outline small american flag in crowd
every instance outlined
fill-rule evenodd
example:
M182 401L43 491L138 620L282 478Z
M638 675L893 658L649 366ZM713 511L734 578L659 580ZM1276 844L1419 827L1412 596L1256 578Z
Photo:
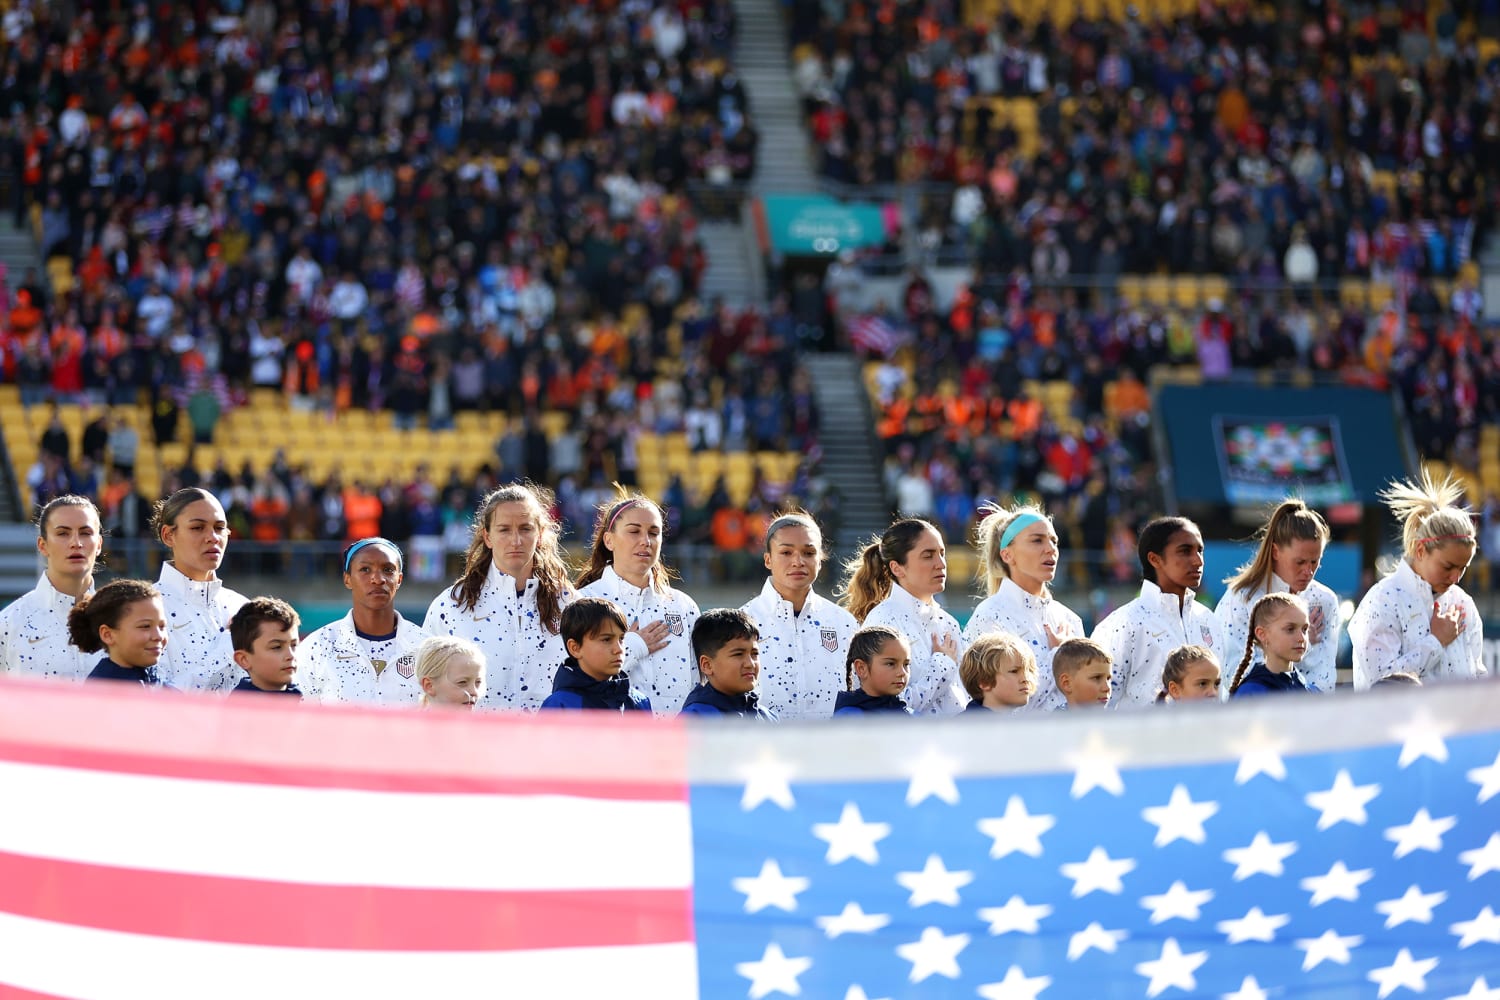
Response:
M0 998L483 997L808 998L1401 997L1500 998L1500 686L1478 685L1319 699L1259 699L1248 705L1010 719L872 720L794 726L660 723L594 715L524 719L332 709L0 682Z
M862 350L885 357L889 357L909 340L908 333L881 315L867 314L850 318L846 323L846 328L853 345Z

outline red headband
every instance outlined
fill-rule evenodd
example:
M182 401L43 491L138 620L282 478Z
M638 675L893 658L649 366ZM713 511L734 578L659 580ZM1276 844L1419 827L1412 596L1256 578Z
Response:
M631 498L619 505L611 515L604 529L607 532L612 530L613 525L619 516L626 510L643 502L643 498Z
M1415 544L1422 545L1430 543L1451 541L1456 540L1463 540L1473 542L1477 541L1476 536L1469 534L1451 534L1447 535L1435 536L1419 539Z

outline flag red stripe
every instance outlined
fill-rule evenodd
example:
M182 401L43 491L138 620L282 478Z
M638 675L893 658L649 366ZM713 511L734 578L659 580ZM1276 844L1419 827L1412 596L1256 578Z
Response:
M0 739L0 761L155 777L306 788L327 788L433 794L562 795L618 801L686 801L687 785L623 780L603 781L587 774L567 778L531 779L523 777L486 777L474 774L430 774L301 768L293 758L256 764L155 756L148 753L96 751L55 746L42 747Z
M10 986L0 983L0 1000L68 1000L62 997L51 994L45 994Z
M291 699L219 698L137 690L135 685L65 685L0 677L0 755L20 761L182 777L211 777L219 780L398 790L549 791L618 799L686 799L687 735L683 724L602 712L553 712L535 716L483 714L456 716L448 713L273 704Z
M0 852L0 911L58 923L153 936L259 946L347 950L461 952L661 944L693 940L690 890L474 891L314 885L199 876L90 865ZM274 821L267 830L226 832L246 850L293 850L294 836L277 836ZM482 834L472 836L429 840L413 837L405 850L484 850Z

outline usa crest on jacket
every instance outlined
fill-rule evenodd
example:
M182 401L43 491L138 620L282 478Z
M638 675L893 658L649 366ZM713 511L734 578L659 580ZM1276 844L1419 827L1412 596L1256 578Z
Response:
M351 610L346 616L311 633L298 649L296 682L303 692L304 700L326 703L351 702L396 706L413 706L420 700L421 689L415 675L415 651L427 634L420 627L397 614L397 626L394 637L380 641L363 638L356 631Z
M846 689L846 655L850 639L859 626L850 612L815 593L809 593L800 614L794 614L791 602L781 597L768 578L759 595L741 607L756 624L760 634L760 704L782 720L825 719L832 715L837 694Z
M425 634L458 636L475 642L486 655L485 693L475 708L483 710L515 710L535 712L551 692L553 677L567 655L562 638L542 621L537 605L538 579L527 579L523 592L517 593L515 580L492 563L472 611L461 607L447 588L432 601L423 624ZM565 606L574 596L571 590L562 595L561 606Z
M603 597L613 601L624 611L628 625L639 624L643 626L659 619L666 624L669 632L667 645L650 655L644 640L637 634L629 633L625 636L623 669L629 673L633 687L648 697L657 717L674 716L698 680L697 666L692 654L690 636L700 610L691 597L673 587L660 592L650 588L637 588L620 577L612 567L605 567L602 577L580 590L579 596Z
M1194 600L1194 591L1187 589L1180 605L1176 597L1165 593L1152 581L1143 581L1139 597L1114 611L1097 625L1092 637L1109 652L1112 660L1110 707L1151 705L1161 687L1161 677L1166 658L1172 649L1185 644L1204 645L1216 651L1222 649L1217 619L1210 609Z
M1487 674L1483 661L1483 626L1473 598L1455 584L1435 600L1439 610L1447 612L1457 607L1464 613L1465 629L1445 648L1431 632L1430 623L1435 601L1431 586L1403 559L1392 573L1375 583L1363 598L1348 625L1353 648L1353 682L1356 689L1367 689L1381 678L1400 671L1416 674L1424 683L1477 678Z
M1030 710L1052 710L1063 704L1064 699L1056 687L1051 666L1054 649L1049 643L1044 624L1069 637L1082 637L1084 633L1081 617L1053 598L1032 595L1006 577L996 592L978 604L963 631L963 643L965 648L983 635L999 632L1006 632L1019 638L1030 646L1036 658L1038 671L1036 692L1028 701L1026 708Z
M190 580L169 562L163 562L158 583L167 617L168 640L156 668L163 685L180 690L228 693L237 684L242 672L233 659L234 648L228 630L229 621L247 598L226 586L217 578L204 582Z
M70 642L66 619L76 603L74 598L57 590L43 573L35 589L19 597L0 613L0 673L80 682L87 678L97 661L97 654L84 654Z

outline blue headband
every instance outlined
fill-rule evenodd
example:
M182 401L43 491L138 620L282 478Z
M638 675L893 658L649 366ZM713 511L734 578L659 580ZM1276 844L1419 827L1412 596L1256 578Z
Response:
M1016 516L1007 527L1001 537L999 548L1003 549L1009 546L1020 532L1031 525L1046 520L1043 516L1030 512L1025 512Z
M399 548L394 542L379 536L366 538L352 544L346 552L344 558L343 573L349 573L354 555L363 548L374 545L382 545L387 547L394 553L399 570L404 571L403 557Z

